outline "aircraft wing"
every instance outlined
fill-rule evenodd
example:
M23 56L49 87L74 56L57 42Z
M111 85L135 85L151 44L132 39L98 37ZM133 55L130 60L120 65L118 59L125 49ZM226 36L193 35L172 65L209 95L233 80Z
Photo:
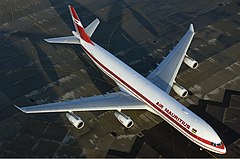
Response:
M157 67L156 69L147 76L147 79L156 85L164 91L168 93L169 93L173 84L177 74L183 61L187 51L189 47L195 33L194 34L194 29L192 24L191 24L189 29L187 32L175 47L167 56Z
M85 111L90 111L111 110L123 110L142 109L146 109L147 111L147 106L143 103L131 96L123 92L114 92L116 93L111 93L104 95L95 96L89 97L73 100L62 102L53 103L40 105L22 107L14 106L16 107L25 113L40 113L59 112L64 112Z

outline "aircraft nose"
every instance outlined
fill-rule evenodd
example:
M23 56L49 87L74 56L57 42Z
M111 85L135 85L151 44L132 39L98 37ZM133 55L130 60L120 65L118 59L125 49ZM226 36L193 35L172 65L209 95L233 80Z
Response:
M218 149L218 153L221 154L226 154L227 150L226 151L226 147L222 142L222 145L217 147Z
M226 154L227 150L226 151L226 146L223 144L222 154Z

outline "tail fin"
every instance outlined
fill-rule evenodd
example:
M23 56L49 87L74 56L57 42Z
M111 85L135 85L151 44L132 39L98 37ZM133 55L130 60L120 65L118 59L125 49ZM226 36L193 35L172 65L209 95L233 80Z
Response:
M72 18L76 31L77 31L81 38L80 39L80 43L82 39L83 41L84 39L84 41L89 43L93 45L94 45L93 43L85 31L83 26L75 10L72 6L69 5L69 8Z
M69 5L69 8L73 21L76 31L72 31L72 34L75 36L70 36L54 38L44 39L46 42L51 43L57 43L74 44L81 44L82 39L83 40L93 45L94 45L90 38L96 29L100 22L99 19L96 18L95 20L84 29L84 28L74 8Z

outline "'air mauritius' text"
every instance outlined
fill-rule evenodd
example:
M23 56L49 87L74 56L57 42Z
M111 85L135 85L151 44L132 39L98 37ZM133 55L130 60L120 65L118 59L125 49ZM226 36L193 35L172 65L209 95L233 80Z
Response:
M190 125L188 124L180 118L170 110L166 108L165 107L165 112L168 114L174 119L188 129L190 129Z

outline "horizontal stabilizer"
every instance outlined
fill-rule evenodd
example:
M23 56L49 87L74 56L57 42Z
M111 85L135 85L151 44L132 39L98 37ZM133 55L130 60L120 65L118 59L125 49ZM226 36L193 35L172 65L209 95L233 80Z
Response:
M90 38L94 32L99 24L100 22L98 18L97 18L85 28L85 32L87 33Z
M44 39L46 42L51 43L56 43L71 44L80 44L80 40L78 39L74 36L65 36L67 37L62 37L54 38Z

